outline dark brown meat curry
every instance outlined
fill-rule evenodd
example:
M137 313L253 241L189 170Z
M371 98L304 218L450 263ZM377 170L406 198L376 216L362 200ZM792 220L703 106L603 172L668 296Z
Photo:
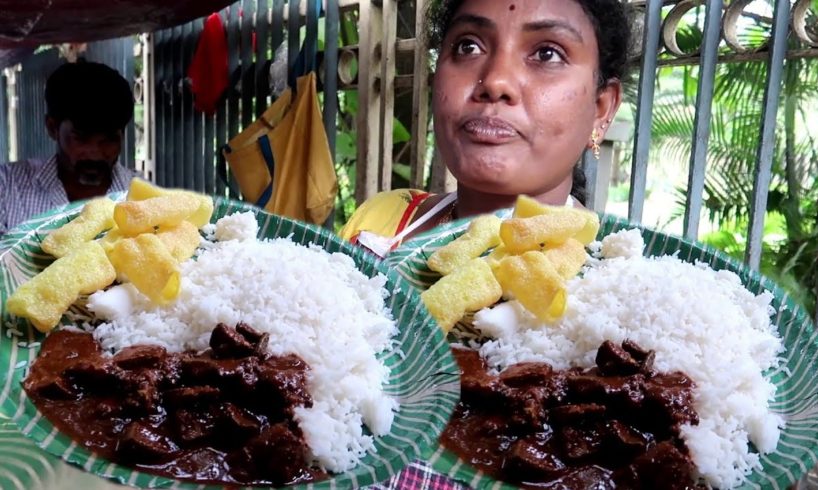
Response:
M509 367L497 375L492 375L476 351L455 348L454 352L461 369L461 400L441 438L443 445L474 466L497 478L530 488L589 489L698 489L693 477L694 466L679 435L679 427L684 423L698 424L698 417L693 407L692 381L682 373L656 373L652 368L654 355L627 340L621 347L607 341L599 348L595 369L558 371L544 363L520 363Z
M57 428L88 449L110 460L151 473L203 483L255 485L280 485L324 478L327 474L309 466L307 445L293 417L293 409L298 406L311 406L312 401L305 385L309 366L297 356L272 357L267 354L267 337L243 323L232 328L220 323L212 333L209 350L203 353L169 354L163 347L143 345L126 348L112 357L104 355L99 345L90 334L64 329L48 336L23 386L36 406Z

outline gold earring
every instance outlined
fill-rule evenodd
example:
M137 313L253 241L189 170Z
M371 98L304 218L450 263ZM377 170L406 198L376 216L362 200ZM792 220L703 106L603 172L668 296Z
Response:
M597 160L600 158L600 148L598 140L599 140L599 133L596 128L592 131L591 140L591 149L594 156Z

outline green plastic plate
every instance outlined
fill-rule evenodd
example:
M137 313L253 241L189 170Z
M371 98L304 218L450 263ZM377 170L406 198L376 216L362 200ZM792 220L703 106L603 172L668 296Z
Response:
M376 452L366 456L357 468L328 480L292 488L347 488L382 481L396 474L415 458L428 456L459 398L459 374L446 340L420 301L418 293L395 269L389 269L372 255L350 245L325 229L269 214L239 202L217 198L213 220L232 213L249 210L255 213L260 228L259 237L289 237L298 244L314 243L331 252L341 252L351 256L360 270L369 277L381 272L387 276L388 304L399 327L397 346L400 352L386 353L383 358L392 371L386 391L398 399L400 406L389 435L375 439ZM55 429L49 421L41 416L22 390L21 383L38 352L38 343L43 337L27 321L12 318L5 309L6 299L17 286L47 266L53 259L41 251L40 243L48 231L61 226L79 213L82 204L73 204L40 216L13 230L0 240L0 368L3 374L0 378L0 489L36 487L36 480L58 462L52 455L93 474L118 482L145 488L211 488L144 473L98 458ZM11 428L10 420L35 444L30 444ZM64 316L63 324L71 324Z
M746 288L756 294L768 289L774 296L772 306L776 312L771 322L777 326L786 348L785 361L779 368L766 374L777 387L776 396L770 407L785 417L787 423L775 452L761 456L762 469L751 474L741 489L786 489L814 466L818 457L818 382L814 381L818 368L818 334L805 311L782 289L745 265L704 244L691 242L636 225L617 217L607 215L602 218L598 239L626 228L640 228L646 246L644 255L659 256L677 253L680 259L689 262L700 261L708 263L714 270L726 269L737 273ZM425 262L433 252L462 234L466 226L466 221L458 221L431 231L405 243L386 259L391 269L396 269L409 283L422 290L435 282L440 275L428 269ZM496 481L470 466L449 451L439 447L429 459L434 469L475 488L515 488Z

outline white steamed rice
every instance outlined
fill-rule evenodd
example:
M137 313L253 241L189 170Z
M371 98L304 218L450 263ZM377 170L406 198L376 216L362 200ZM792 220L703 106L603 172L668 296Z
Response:
M319 247L300 246L287 239L256 241L257 225L252 213L239 213L221 219L214 229L205 230L223 241L207 245L197 258L182 264L182 290L176 302L164 307L155 306L128 284L92 295L88 306L98 317L109 320L94 329L94 335L105 349L117 351L131 345L147 343L161 345L174 352L207 349L211 331L219 322L234 325L241 321L270 334L269 352L276 355L295 353L311 365L308 388L314 400L313 407L296 409L296 418L309 446L313 462L330 471L341 472L354 468L366 452L374 449L373 438L363 433L362 423L376 436L388 434L398 405L383 389L390 371L375 355L390 348L397 328L384 301L387 295L385 276L369 278L357 270L351 258L341 253L330 254Z
M572 366L592 367L599 344L606 340L618 343L628 338L648 349L656 350L656 368L663 371L684 371L695 381L694 403L700 417L699 425L682 427L682 436L690 450L700 476L714 487L729 488L740 484L759 463L758 454L749 452L748 439L761 452L772 452L777 444L784 419L769 410L769 401L774 398L775 386L763 377L764 371L777 365L783 346L771 321L770 293L755 295L744 289L735 273L715 271L703 264L688 264L674 257L644 258L641 254L644 244L637 230L610 235L601 245L605 260L593 261L583 275L568 282L568 309L564 317L552 325L542 325L515 300L476 313L474 326L494 339L481 346L481 354L496 370L522 361L545 361L562 370Z

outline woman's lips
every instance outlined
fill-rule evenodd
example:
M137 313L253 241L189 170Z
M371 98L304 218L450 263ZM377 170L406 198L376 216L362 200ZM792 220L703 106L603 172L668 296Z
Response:
M473 142L485 144L502 144L519 136L518 131L509 123L503 119L487 117L478 117L466 121L462 126L463 131L468 135Z

